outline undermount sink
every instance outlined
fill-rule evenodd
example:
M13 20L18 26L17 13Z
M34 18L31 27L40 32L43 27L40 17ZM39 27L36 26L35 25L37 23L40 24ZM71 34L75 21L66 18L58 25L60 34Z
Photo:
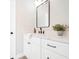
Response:
M29 37L28 38L30 39L31 38L36 38L43 39L47 39L47 38L44 34L40 34L28 33L29 34L25 34L24 37L25 38Z

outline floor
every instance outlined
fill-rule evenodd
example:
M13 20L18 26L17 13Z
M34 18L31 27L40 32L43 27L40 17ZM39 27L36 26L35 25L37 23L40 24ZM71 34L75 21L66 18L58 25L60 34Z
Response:
M23 56L18 59L27 59L27 57L25 56Z

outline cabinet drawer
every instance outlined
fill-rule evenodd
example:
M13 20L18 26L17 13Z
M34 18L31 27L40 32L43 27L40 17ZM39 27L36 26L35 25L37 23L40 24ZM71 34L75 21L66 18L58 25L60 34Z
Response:
M48 49L50 51L58 54L62 56L68 57L69 55L68 56L69 52L68 54L69 50L68 52L69 49L68 44L66 44L58 42L47 40L42 40L42 48Z
M38 38L32 38L30 39L24 39L24 44L26 45L27 44L36 45L40 46L40 39Z

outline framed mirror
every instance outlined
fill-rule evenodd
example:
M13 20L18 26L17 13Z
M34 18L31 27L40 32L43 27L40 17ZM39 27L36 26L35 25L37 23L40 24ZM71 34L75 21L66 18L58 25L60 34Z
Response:
M51 1L47 0L45 1L38 6L36 8L36 27L39 28L46 28L50 26L50 2Z

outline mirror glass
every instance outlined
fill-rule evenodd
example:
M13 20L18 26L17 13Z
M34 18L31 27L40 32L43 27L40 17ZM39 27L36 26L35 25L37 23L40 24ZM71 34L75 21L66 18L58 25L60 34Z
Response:
M49 20L50 22L50 5L48 0L45 1L38 6L37 5L36 12L36 27L42 27L40 28L45 27L49 27L49 22L50 24Z

